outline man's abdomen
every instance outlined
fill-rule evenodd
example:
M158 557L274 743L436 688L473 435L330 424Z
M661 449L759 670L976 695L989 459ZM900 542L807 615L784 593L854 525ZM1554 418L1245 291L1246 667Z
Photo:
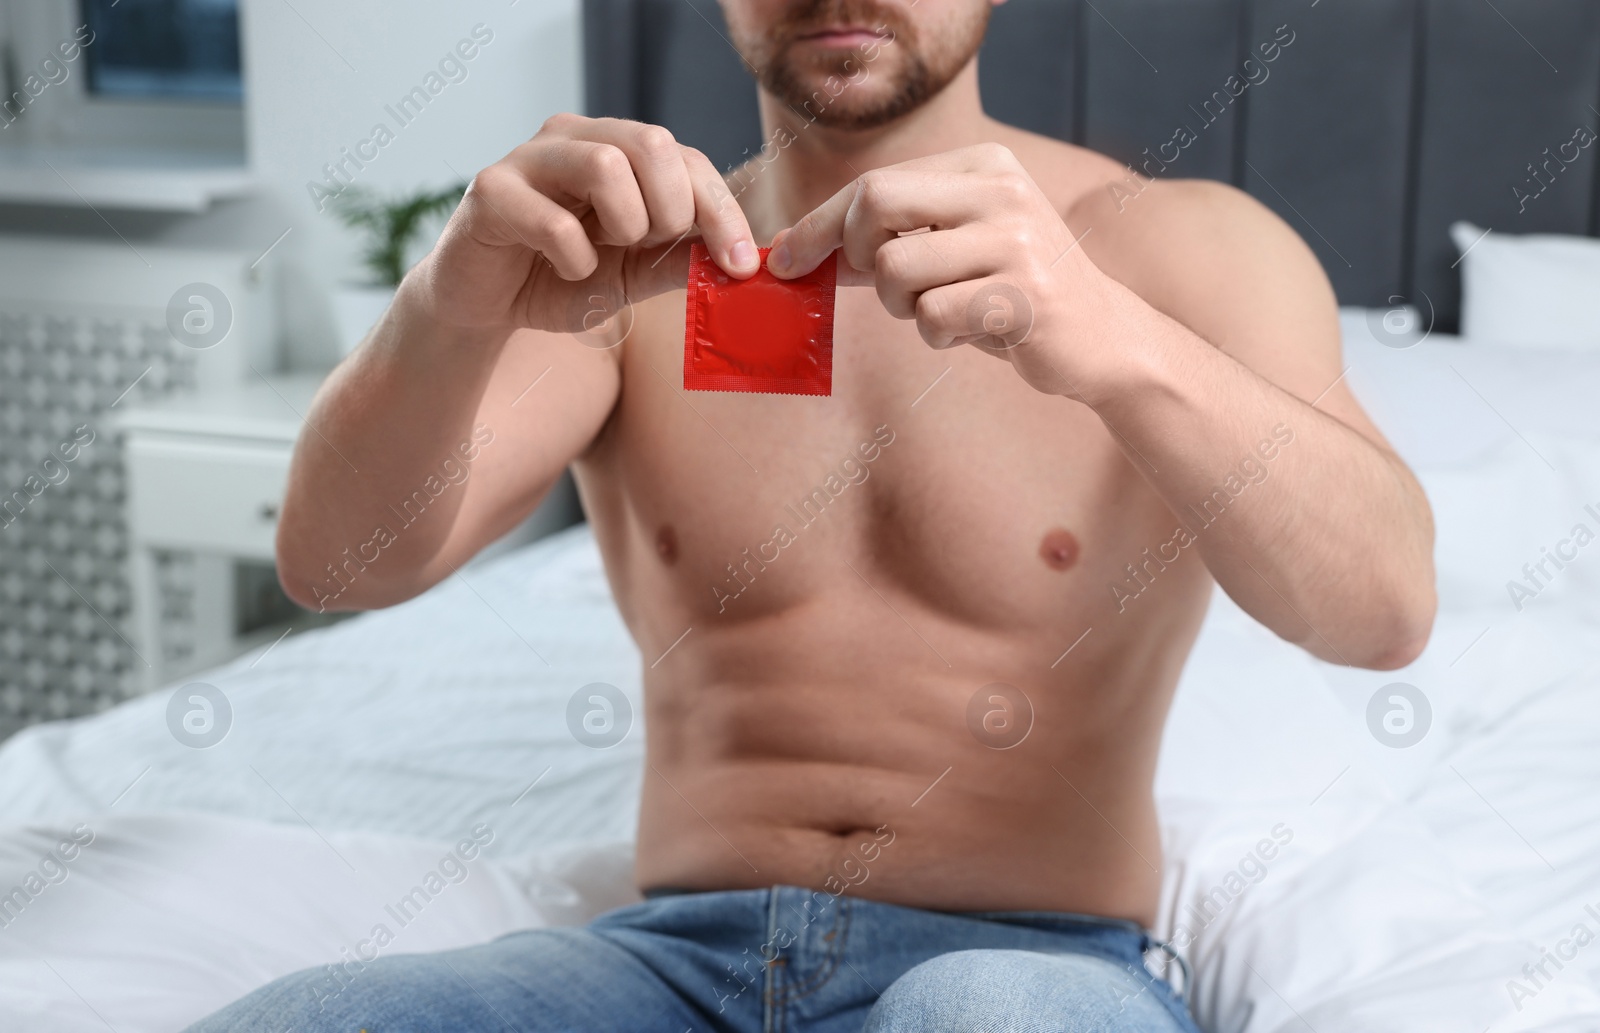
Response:
M901 600L902 616L923 621L930 638L923 642L873 594L840 592L828 600L828 617L808 622L801 613L728 635L727 649L712 631L669 672L647 677L648 764L644 776L636 874L641 888L728 889L787 884L937 910L1060 910L1153 922L1162 861L1151 787L1160 728L1188 640L1174 636L1157 648L1084 643L1072 664L1017 663L1015 657L1035 659L1028 643L989 633L942 627Z

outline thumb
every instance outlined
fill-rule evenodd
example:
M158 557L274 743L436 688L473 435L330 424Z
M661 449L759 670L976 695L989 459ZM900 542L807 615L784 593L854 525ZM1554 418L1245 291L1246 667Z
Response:
M839 286L872 286L876 283L874 273L870 270L864 271L855 269L846 259L843 249L836 249L837 261L835 282ZM791 231L791 227L780 230L773 238L771 247L776 248Z

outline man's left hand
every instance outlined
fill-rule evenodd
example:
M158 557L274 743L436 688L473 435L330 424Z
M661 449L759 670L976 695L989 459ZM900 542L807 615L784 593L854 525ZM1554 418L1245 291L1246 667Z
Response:
M1085 325L1083 307L1101 295L1092 288L1106 279L1084 255L1065 220L1007 147L989 142L866 172L776 237L767 266L774 275L788 279L809 273L837 248L843 248L840 284L872 284L890 315L915 321L922 338L936 350L968 344L1009 360L1029 384L1041 391L1079 398L1076 382L1088 375L1087 355L1067 353L1068 327Z

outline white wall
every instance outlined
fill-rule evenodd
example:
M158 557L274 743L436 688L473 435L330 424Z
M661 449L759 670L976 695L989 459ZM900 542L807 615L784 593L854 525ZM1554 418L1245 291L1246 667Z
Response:
M341 0L336 5L278 0L243 0L249 142L264 193L247 222L264 249L283 229L293 229L273 253L284 265L286 342L294 365L331 363L334 333L327 291L332 284L360 279L356 241L329 210L318 212L306 184L326 180L323 167L385 123L395 136L355 177L355 183L391 193L442 186L470 176L530 136L550 113L582 109L578 0L453 0ZM440 60L479 25L494 35L465 66L465 79L445 86L409 125L401 127L386 109L437 69ZM222 232L239 233L246 228L236 224ZM219 211L213 221L227 222L227 213Z
M0 204L0 239L12 234L101 241L116 248L131 244L218 247L256 255L271 247L270 263L278 275L277 366L302 370L328 368L336 361L338 344L330 293L339 285L363 280L358 236L341 223L330 206L320 211L307 185L328 185L325 169L385 124L394 136L363 168L345 165L355 184L394 196L465 180L528 138L551 113L582 110L580 0L340 0L332 5L305 0L241 0L248 143L258 189L248 198L219 202L203 214ZM463 40L472 40L474 56L430 83L439 91L408 124L400 125L391 109L439 68ZM0 0L0 15L11 13L10 0ZM0 145L18 144L15 130Z
M469 177L532 135L550 113L582 110L579 0L339 0L334 5L307 0L242 0L248 146L261 187L252 198L217 203L203 215L0 205L0 232L178 245L221 246L259 254L288 229L288 235L272 251L282 286L281 344L289 367L311 369L333 365L337 346L329 289L362 279L357 237L340 223L331 208L319 213L306 184L325 181L324 167L385 123L395 136L353 181L391 195L440 187ZM480 25L493 39L464 64L466 78L445 85L411 123L400 127L387 109L438 68L440 60Z

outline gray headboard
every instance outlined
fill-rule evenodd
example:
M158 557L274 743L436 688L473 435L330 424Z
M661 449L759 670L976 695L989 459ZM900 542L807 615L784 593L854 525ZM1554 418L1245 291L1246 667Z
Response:
M1600 146L1572 144L1578 127L1600 133L1600 0L1010 0L996 10L978 63L986 110L999 119L1138 163L1187 125L1196 138L1167 167L1166 175L1213 178L1239 185L1287 219L1315 249L1344 304L1383 306L1396 295L1435 310L1441 330L1455 326L1460 291L1446 226L1463 218L1500 232L1600 235ZM753 83L728 43L715 0L583 0L587 112L659 123L727 168L761 147ZM1259 63L1258 44L1272 41L1279 25L1294 36L1270 64ZM1225 87L1230 76L1256 81L1233 100Z

